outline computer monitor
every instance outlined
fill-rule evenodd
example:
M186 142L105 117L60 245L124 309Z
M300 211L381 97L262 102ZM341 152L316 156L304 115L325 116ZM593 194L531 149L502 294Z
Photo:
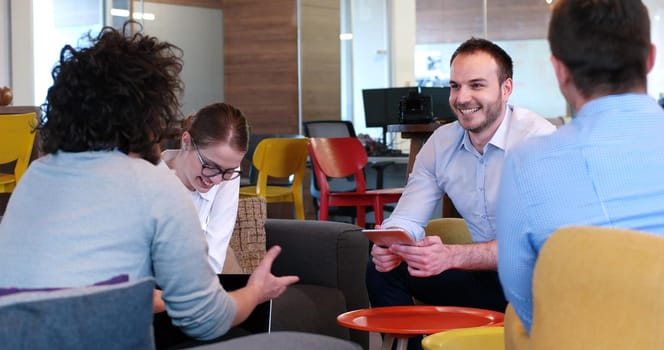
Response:
M435 120L440 120L447 121L456 119L456 116L453 112L451 108L449 103L450 91L450 87L421 87L419 92L423 95L430 95L432 99L433 109L433 116Z
M402 96L406 96L412 91L417 92L419 87L400 87L396 88L363 89L363 102L365 114L365 119L366 127L383 127L383 142L386 146L387 125L400 123L399 116L399 104Z

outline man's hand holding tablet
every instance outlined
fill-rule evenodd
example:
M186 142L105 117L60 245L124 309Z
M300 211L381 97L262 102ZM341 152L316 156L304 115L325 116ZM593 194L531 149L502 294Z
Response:
M394 244L411 245L415 245L415 241L413 239L405 230L398 228L382 228L378 229L363 229L362 231L365 236L375 244L381 247L387 248Z

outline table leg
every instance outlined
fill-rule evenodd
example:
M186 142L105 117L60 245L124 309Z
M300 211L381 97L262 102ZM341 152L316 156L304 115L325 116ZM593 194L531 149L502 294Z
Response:
M425 141L426 143L426 138L415 137L410 139L410 143L409 156L407 168L406 180L406 182L408 177L412 170L415 158L417 154L422 147L424 143Z
M392 350L392 346L394 342L394 337L386 333L382 341L382 343L381 350Z
M407 350L408 344L408 338L399 338L398 337L397 342L396 350Z
M408 344L408 338L398 337L393 337L395 336L389 334L385 334L384 338L382 343L381 350L392 350L392 348L395 338L396 340L396 350L407 350Z

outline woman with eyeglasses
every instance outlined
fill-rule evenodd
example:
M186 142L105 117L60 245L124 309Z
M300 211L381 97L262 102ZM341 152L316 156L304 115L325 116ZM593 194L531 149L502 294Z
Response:
M239 110L226 103L215 103L202 108L184 121L181 139L181 149L162 151L162 163L172 170L190 192L208 243L208 261L216 273L221 273L236 219L238 207L240 180L240 164L248 148L249 127L245 117Z

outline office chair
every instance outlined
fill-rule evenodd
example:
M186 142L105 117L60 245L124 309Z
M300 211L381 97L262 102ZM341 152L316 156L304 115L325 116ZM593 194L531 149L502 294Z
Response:
M27 113L25 114L9 114L0 116L0 164L15 162L14 170L12 174L4 173L0 173L0 193L11 193L14 189L23 174L27 169L29 163L34 141L35 135L32 129L35 125L37 121L36 113Z
M554 232L540 250L533 276L533 319L531 331L529 336L511 305L507 307L505 322L505 339L506 349L636 349L645 350L664 349L664 298L664 283L661 278L664 274L664 237L631 230L602 227L565 227Z
M306 121L302 123L303 127L304 135L308 137L330 138L331 137L357 137L352 122L339 120L322 120L320 121Z
M357 225L365 228L365 221L366 207L372 207L374 211L375 225L382 224L384 204L398 202L404 188L367 190L363 169L369 160L361 142L355 137L343 137L341 138L309 138L309 153L315 176L320 187L320 199L319 220L328 220L329 215L328 208L332 206L348 206L356 208L357 216ZM331 192L327 178L343 178L354 175L356 186L355 191L339 192Z
M266 138L259 142L253 155L253 164L258 170L258 178L255 186L240 186L240 198L260 197L265 199L267 203L282 202L294 202L295 218L301 220L305 218L304 214L303 195L302 185L305 172L308 151L307 146L308 140L304 138ZM290 186L276 186L268 184L268 178L288 178L293 175L293 180Z
M328 138L335 137L357 137L352 122L339 120L321 120L317 121L309 121L303 122L303 132L306 137ZM331 192L340 192L353 191L357 188L353 177L328 179ZM395 164L394 162L376 162L369 165L376 171L376 189L382 189L384 182L384 169L388 166ZM354 207L333 207L329 209L329 215L334 217L339 216L349 216L353 222L357 215ZM310 191L312 197L315 210L319 213L320 203L320 190L315 176L311 176ZM390 211L394 209L388 206L386 210Z

